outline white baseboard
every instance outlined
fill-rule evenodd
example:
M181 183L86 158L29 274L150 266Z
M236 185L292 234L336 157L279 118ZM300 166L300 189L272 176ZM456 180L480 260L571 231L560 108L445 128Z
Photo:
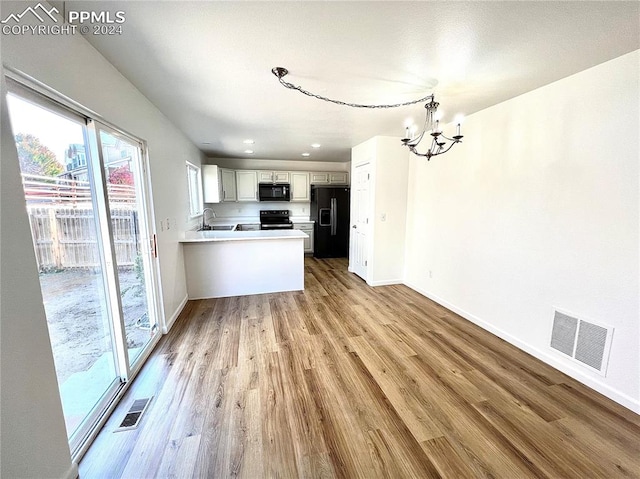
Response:
M415 291L439 304L502 339L573 378L636 413L640 415L640 400L632 397L615 389L588 375L584 371L563 363L547 352L528 344L506 332L479 318L457 307L443 299L413 284L406 282L404 284Z
M79 475L79 471L78 464L74 462L71 465L71 466L67 472L63 475L61 479L78 479Z
M167 334L170 330L173 324L180 314L184 308L189 299L187 294L185 296L177 308L174 312L169 319L167 323L162 329L163 334Z
M394 279L390 280L381 280L368 282L366 283L373 287L380 286L392 285L399 284L403 284L403 280L401 279Z

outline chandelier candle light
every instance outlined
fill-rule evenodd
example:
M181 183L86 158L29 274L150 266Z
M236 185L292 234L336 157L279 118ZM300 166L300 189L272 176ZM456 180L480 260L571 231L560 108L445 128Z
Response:
M458 121L456 135L451 138L445 136L441 130L439 124L439 119L434 119L439 105L435 100L433 94L417 100L395 104L386 104L376 105L351 103L338 100L331 99L305 90L300 87L288 82L282 79L290 72L285 67L274 67L271 71L277 77L279 82L286 88L298 91L303 94L320 100L337 104L356 108L383 109L400 107L428 101L425 105L425 109L427 110L425 122L422 133L415 138L410 135L410 128L406 128L405 138L401 140L403 145L408 147L411 152L418 156L426 157L428 161L432 157L445 153L450 150L453 145L461 142L463 137L460 133L460 124ZM426 153L419 153L416 148L428 131L432 139L431 145ZM452 143L447 145L446 141L442 140L447 140Z

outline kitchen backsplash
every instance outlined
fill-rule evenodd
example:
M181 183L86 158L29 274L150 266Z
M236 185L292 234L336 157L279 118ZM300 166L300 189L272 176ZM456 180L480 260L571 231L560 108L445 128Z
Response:
M257 203L227 203L205 204L205 207L210 207L216 212L216 218L243 217L248 217L259 218L259 210L290 210L290 216L297 217L309 217L310 203L296 202L259 202Z

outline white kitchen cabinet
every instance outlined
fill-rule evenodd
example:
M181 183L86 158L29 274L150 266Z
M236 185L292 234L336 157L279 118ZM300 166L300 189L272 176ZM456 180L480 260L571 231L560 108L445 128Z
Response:
M236 176L236 185L237 189L236 193L238 202L254 202L258 201L258 172L250 170L236 170L235 174Z
M311 172L310 175L310 184L315 185L329 184L329 173L325 172Z
M304 253L313 253L314 249L314 223L294 223L294 229L297 229L306 233L309 237L304 239Z
M240 231L259 231L260 229L260 224L241 224L237 226Z
M289 183L290 181L290 176L289 172L279 171L274 171L273 174L274 182L277 183Z
M202 165L203 191L204 203L220 203L221 182L221 178L219 169L217 165Z
M264 182L279 183L289 183L290 179L289 172L285 171L258 171L259 182L264 183Z
M289 172L291 189L290 200L292 202L310 202L310 192L309 173L305 172Z
M220 196L222 202L233 202L237 201L236 178L236 170L220 169L221 185L221 192Z
M329 184L349 184L349 173L347 172L333 172L329 173Z
M310 184L315 185L328 185L332 184L341 185L349 184L349 172L310 172Z
M273 171L258 171L258 179L260 183L272 183L273 181Z

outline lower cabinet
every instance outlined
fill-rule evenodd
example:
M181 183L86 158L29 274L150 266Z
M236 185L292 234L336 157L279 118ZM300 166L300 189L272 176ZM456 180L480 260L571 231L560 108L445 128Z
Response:
M302 231L310 237L304 239L304 253L314 253L314 223L306 223L298 224L294 223L294 228Z
M260 224L241 224L237 226L240 231L259 231L260 229Z

